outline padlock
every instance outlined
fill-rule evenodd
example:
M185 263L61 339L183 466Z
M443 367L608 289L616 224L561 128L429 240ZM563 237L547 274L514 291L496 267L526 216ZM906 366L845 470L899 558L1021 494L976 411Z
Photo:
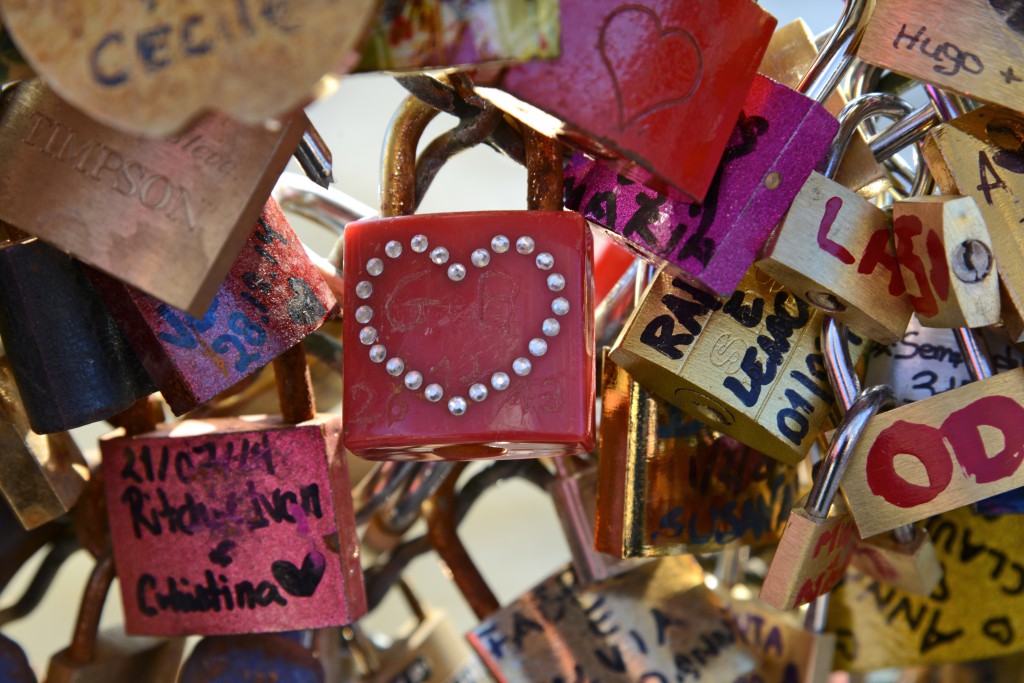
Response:
M789 465L802 461L811 447L833 400L829 387L819 340L823 315L753 267L725 303L662 271L654 280L611 351L611 358L645 387L708 426Z
M687 678L732 681L753 669L753 659L740 648L737 635L714 594L702 584L702 570L691 556L676 556L648 563L588 589L579 585L568 568L548 579L503 610L461 544L455 531L454 498L455 477L450 477L424 508L431 541L482 624L466 635L495 679L511 683L553 679L614 681L663 680Z
M836 495L845 470L870 418L892 399L891 389L885 385L875 385L860 392L829 445L810 491L793 510L760 591L760 599L777 609L788 610L811 601L831 590L843 577L855 545L855 530L853 521Z
M679 409L655 398L606 355L603 365L602 417L600 422L596 549L618 556L629 557L718 551L734 541L755 547L777 542L799 491L795 469L708 429L698 421L683 416Z
M271 197L258 218L245 245L203 317L197 319L103 273L90 269L93 280L143 364L176 415L189 411L252 374L303 339L336 313L338 304L275 201Z
M790 88L797 88L816 60L819 53L814 36L803 19L798 18L776 29L758 70L760 74ZM835 178L837 183L855 190L864 197L876 196L889 185L886 177L859 130L853 137ZM837 88L822 105L834 116L838 116L848 99L841 86Z
M0 491L24 528L31 529L57 518L71 510L84 489L89 478L89 469L76 443L67 432L42 435L33 433L7 358L3 356L0 360L0 452L4 453L0 461Z
M998 103L1017 110L1024 108L1024 100L1015 84L1023 79L1014 69L1021 69L1017 58L1024 46L1018 4L1002 0L935 0L879 0L866 26L856 54L864 61L979 100Z
M386 2L381 5L374 27L363 47L361 60L354 71L396 71L497 66L537 59L551 59L559 56L559 4L557 0L542 0L538 2L524 2L520 0L488 0L484 2L466 3L459 0L435 0L429 3Z
M405 580L399 580L398 587L414 618L414 626L403 635L397 636L381 647L377 657L377 665L373 670L366 672L361 680L367 683L421 682L444 683L475 683L490 680L479 659L456 628L446 613L423 603L417 594Z
M1018 204L1024 193L1024 182L1021 175L1021 153L1024 146L1024 117L1015 112L995 106L984 106L954 119L930 131L923 141L923 154L938 186L944 194L969 196L975 199L990 234L992 251L999 274L1002 296L1002 320L1012 339L1018 342L1024 340L1024 248L1014 238L1022 217Z
M284 634L262 633L230 636L211 636L202 639L192 651L182 668L177 683L226 683L268 681L283 683L325 683L325 677L322 665L308 648L296 639Z
M708 192L700 204L677 201L616 172L613 165L575 154L565 170L567 208L579 211L591 221L607 229L608 234L653 263L666 266L676 276L724 297L732 293L758 256L775 227L829 147L839 128L836 120L815 100L800 93L814 90L823 101L832 90L815 87L837 82L849 60L838 59L795 91L764 76L756 76ZM864 1L851 2L834 34L842 34L845 22L854 21L863 9ZM845 45L834 41L832 48L840 51ZM820 60L836 56L824 53Z
M316 414L302 342L273 361L283 415L188 420L137 434L117 430L101 440L104 482L128 632L164 635L196 634L215 635L290 630L350 623L364 614L366 607L347 469L341 442L341 416Z
M991 238L973 197L930 195L903 199L893 204L893 228L896 252L908 297L921 324L925 326L943 328L966 327L976 328L996 324L1000 319L1000 295Z
M624 3L618 0L561 3L561 57L552 61L538 61L506 69L494 87L476 87L477 92L540 133L560 139L604 160L613 170L677 200L703 201L777 21L750 0L715 0L696 6L665 0ZM721 41L721 26L729 26L728 43Z
M812 173L766 246L757 267L809 303L849 326L853 332L886 344L897 341L903 334L913 313L893 247L890 220L884 211L832 179L846 148L846 142L861 122L870 115L898 116L908 110L897 99L887 100L870 95L852 101L840 115L841 129L828 155L826 174Z
M97 560L86 585L70 645L52 656L44 683L109 683L113 681L145 681L149 683L172 683L176 681L185 642L182 638L164 639L125 637L119 633L98 633L100 617L111 584L115 576L114 560L108 548Z
M931 536L945 575L935 591L927 597L908 594L853 570L832 594L827 628L838 635L836 668L853 672L866 672L882 668L927 665L1005 656L1024 651L1024 643L1018 635L1024 631L1021 606L1024 601L1024 555L1020 541L1024 528L1024 518L1018 515L986 517L965 507L929 519L924 525Z
M530 179L533 195L529 208L543 210L399 216L413 209L412 171L416 139L435 111L409 97L396 117L387 146L382 218L348 224L344 234L345 310L344 400L346 448L367 459L456 459L582 454L594 448L594 361L591 235L580 215L561 211L560 184L556 178L561 165L557 144L527 131Z
M277 131L245 127L223 115L208 115L182 135L172 139L140 138L103 126L61 101L41 80L22 81L5 101L0 120L0 174L6 179L0 189L0 218L66 251L78 259L196 317L202 317L235 260L272 187L306 128L305 116L300 113L285 120Z
M12 639L0 634L0 679L8 683L37 683L37 678L22 648Z
M109 417L125 409L139 398L155 391L151 381L80 265L67 255L34 238L0 244L0 336L32 430L39 434L61 432Z
M566 462L569 458L553 458L557 477L547 486L569 547L575 576L581 586L587 587L628 571L638 564L637 560L622 559L619 553L607 553L595 545L595 534L599 528L597 521L599 514L598 497L598 466L592 465L573 471Z
M1011 370L896 409L872 419L854 450L851 466L846 473L842 488L863 539L1024 485L1024 473L1018 473L1020 445L1024 440L1024 367ZM898 458L905 463L916 461L911 470L897 465ZM959 333L970 336L972 331L960 327Z

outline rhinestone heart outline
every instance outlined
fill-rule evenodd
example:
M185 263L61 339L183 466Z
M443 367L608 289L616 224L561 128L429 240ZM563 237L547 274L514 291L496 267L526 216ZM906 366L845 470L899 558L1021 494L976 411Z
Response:
M405 373L403 384L407 390L418 391L424 382L423 374L416 370L406 371L405 361L399 356L387 357L387 350L376 328L370 325L375 312L369 304L374 288L371 280L361 280L355 287L356 296L367 303L361 304L355 312L355 321L362 325L358 336L361 343L369 347L369 359L375 363L384 363L385 371L395 378ZM478 268L484 269L490 264L491 254L503 254L509 251L511 243L505 235L495 235L490 242L490 249L478 248L472 252L470 262ZM542 336L531 339L526 346L529 354L539 358L547 353L547 342L544 337L556 337L561 330L557 317L544 319L541 328ZM511 362L511 369L516 376L525 377L532 371L532 363L527 356L519 356ZM446 389L437 383L428 383L421 394L428 402L437 403L443 398ZM448 399L448 411L455 416L465 415L469 405L464 397L458 395ZM497 391L505 391L511 383L509 375L501 370L491 373L490 384ZM430 262L443 267L451 258L447 247L437 246L429 252ZM461 262L455 262L447 267L447 277L454 283L460 282L467 276L467 269ZM523 235L516 240L516 252L527 257L536 250L535 242L531 237ZM486 384L478 382L469 386L467 394L475 402L482 402L489 396ZM426 253L429 246L427 235L417 234L410 239L409 247L414 254ZM372 278L383 274L385 263L380 257L372 257L364 265L364 269ZM557 293L565 288L565 277L559 273L553 272L546 276L546 284L549 290ZM549 252L540 252L534 259L536 267L543 272L554 268L554 258ZM384 251L388 259L397 260L404 251L402 243L397 240L390 240L385 244ZM558 296L551 303L552 312L557 316L565 316L569 311L570 306L566 297Z

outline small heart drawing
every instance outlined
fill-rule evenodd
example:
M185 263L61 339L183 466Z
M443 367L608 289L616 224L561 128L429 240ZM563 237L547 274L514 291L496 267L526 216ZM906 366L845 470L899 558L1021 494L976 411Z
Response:
M326 313L326 309L318 298L312 287L304 280L298 277L290 277L288 283L290 288L294 295L286 302L286 309L292 321L301 326L307 326L314 325L320 321Z
M237 547L237 543L230 540L224 540L217 545L214 549L210 551L208 557L211 562L222 567L226 567L233 563L233 559L229 553Z
M308 553L303 560L301 569L295 566L292 562L285 560L274 561L271 568L274 577L282 588L290 595L297 597L309 597L314 594L322 578L326 568L326 561L324 555L315 550Z
M659 16L651 9L636 5L627 5L617 9L607 16L600 30L598 47L603 61L611 76L617 102L620 128L624 130L652 112L688 101L695 93L701 82L703 74L703 62L700 47L692 34L683 28L664 27ZM635 87L632 81L639 80L644 73L661 73L666 77L657 89Z

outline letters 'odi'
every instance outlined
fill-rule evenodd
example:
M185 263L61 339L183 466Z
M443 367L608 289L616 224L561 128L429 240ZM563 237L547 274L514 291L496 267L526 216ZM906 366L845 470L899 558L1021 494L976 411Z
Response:
M0 218L66 251L85 262L195 316L202 316L239 252L272 187L305 130L306 118L300 114L284 122L280 132L245 127L222 115L209 115L176 139L162 140L140 138L102 126L63 102L38 79L20 83L0 115Z

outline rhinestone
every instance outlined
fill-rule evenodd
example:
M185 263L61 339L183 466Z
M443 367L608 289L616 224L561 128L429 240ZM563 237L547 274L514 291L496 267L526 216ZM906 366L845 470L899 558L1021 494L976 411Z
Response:
M366 324L372 319L373 313L372 308L366 305L362 305L355 311L355 320L361 324Z
M374 344L369 351L369 356L372 362L379 363L383 361L386 357L386 348L380 344Z
M563 290L565 285L565 278L561 274L555 273L547 276L547 285L549 290L557 292Z
M563 297L557 297L552 303L551 307L553 312L557 315L564 315L568 313L569 309L569 303L567 299Z
M515 374L522 377L529 375L532 369L532 364L526 357L521 357L514 360L512 364L512 368Z
M543 252L537 255L535 262L538 268L542 270L550 270L554 264L554 257L549 253Z
M483 383L475 383L469 387L469 395L472 400L476 402L480 402L486 399L488 395L488 391L486 387Z
M510 241L505 235L498 235L491 239L491 249L496 253L506 253L510 246Z
M526 255L530 254L534 251L535 243L533 239L527 236L523 236L517 239L516 246L517 251L521 254Z
M379 276L383 272L384 266L383 261L379 258L372 258L367 262L366 271L372 276Z
M410 242L411 249L416 253L421 253L427 250L428 244L428 240L426 236L422 234L420 234L413 237Z
M529 342L528 347L530 354L536 356L541 356L545 354L547 350L547 343L544 339L538 338L534 338Z
M414 390L419 389L423 381L423 377L421 373L417 371L410 371L405 375L404 382L407 389Z
M447 249L443 247L437 247L430 252L430 260L437 265L441 265L447 262L449 258L449 253Z
M430 383L424 390L424 397L431 402L439 402L443 396L443 389L438 383Z
M385 368L388 374L396 377L402 374L405 368L405 362L399 357L393 357L387 361Z
M377 332L375 328L371 326L364 326L359 333L359 341L365 345L372 345L377 339Z
M462 397L457 396L450 399L448 403L448 409L453 415L458 416L464 415L467 409L467 401Z
M471 262L478 267L484 267L488 265L490 260L490 253L485 249L476 249L471 256Z
M492 374L490 382L492 387L498 391L502 391L508 388L510 381L509 376L503 372L496 372Z
M402 246L400 242L396 240L392 240L387 242L385 246L385 252L388 256L392 258L396 258L400 256L402 252Z
M360 281L356 286L355 291L358 298L363 299L367 299L372 295L373 287L369 281Z
M558 335L560 331L560 324L556 318L547 318L542 324L542 331L545 336L552 337Z
M464 279L466 275L466 270L465 266L459 263L456 263L449 266L447 273L450 280L458 282Z

